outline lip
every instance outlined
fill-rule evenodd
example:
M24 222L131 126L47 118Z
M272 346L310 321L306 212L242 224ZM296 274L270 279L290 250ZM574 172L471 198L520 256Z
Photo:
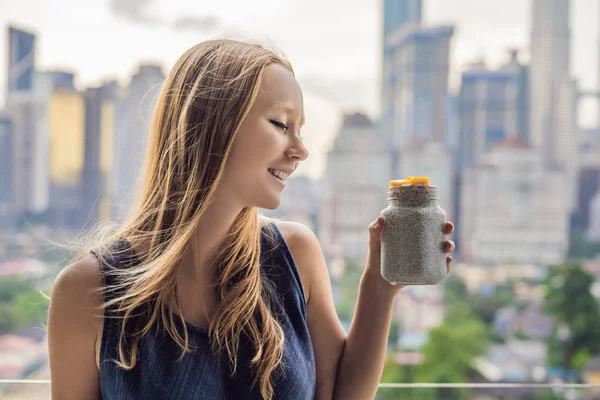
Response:
M267 174L275 180L277 181L285 187L286 186L286 182L273 175L268 171L267 170ZM281 171L283 171L282 169Z
M288 175L292 175L295 169L294 168L290 169L284 168L279 168L271 167L271 169L272 169L284 172L288 174Z

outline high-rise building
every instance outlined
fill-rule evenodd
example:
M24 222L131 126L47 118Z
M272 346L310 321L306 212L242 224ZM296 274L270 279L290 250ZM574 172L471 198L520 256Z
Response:
M579 154L579 164L576 205L574 211L572 228L580 232L585 232L589 227L592 221L592 212L591 208L594 197L600 194L600 148L593 148Z
M381 90L380 94L381 98L381 114L389 116L393 115L393 110L390 108L393 104L385 99L391 96L390 89L395 83L396 77L393 71L394 57L393 47L388 46L389 38L407 26L417 26L421 24L422 18L422 0L383 0L381 24L382 28L381 43L382 48L381 59Z
M13 213L20 221L29 216L39 216L47 210L48 204L48 138L45 102L32 91L12 92L6 101L4 111L10 118L12 122L12 147L13 164L12 173L13 188L12 197L14 206Z
M59 90L75 90L75 77L74 73L63 71L55 70L57 71L46 71L45 73L49 75L54 89Z
M430 141L445 143L447 134L447 115L450 43L455 28L449 26L428 28L416 26L406 26L387 38L386 47L390 53L389 64L384 67L384 83L382 105L382 129L391 149L399 150L413 142Z
M600 190L592 200L590 204L590 223L588 229L586 233L587 240L594 242L600 242Z
M39 73L40 82L44 82L45 90L39 89L40 94L44 93L47 123L48 149L49 196L48 213L48 224L57 231L75 231L81 229L83 222L81 202L81 190L85 140L84 131L85 124L84 101L83 95L73 88L64 87L56 82L57 75L56 71Z
M550 166L565 166L574 156L573 151L576 132L572 132L573 110L573 84L569 76L570 44L570 0L533 0L532 27L530 46L531 50L530 73L530 142L534 148L542 153L545 165Z
M529 143L530 129L530 86L529 82L530 78L530 66L527 64L521 64L518 59L518 50L513 49L511 52L511 57L509 62L503 68L504 71L511 71L518 74L518 94L517 107L518 111L517 120L517 130L519 139L524 143Z
M82 200L82 211L86 218L85 224L89 226L95 224L100 220L111 217L111 189L110 180L113 164L115 125L116 100L118 88L117 82L110 82L96 88L89 88L85 93L85 138L84 159L81 190Z
M11 194L13 205L12 213L20 226L28 216L40 216L46 211L48 203L47 143L46 115L43 100L38 94L39 80L35 70L36 36L28 32L9 25L8 29L7 80L7 95L4 112L11 119L12 141L12 190Z
M400 28L407 24L420 24L422 19L422 0L383 0L383 33L384 37L395 32Z
M390 154L374 123L363 113L345 115L333 148L328 154L327 166L322 180L318 235L327 257L348 257L361 261L367 254L368 224L374 220L387 205L387 192L390 175Z
M8 94L19 91L28 91L33 90L35 70L35 50L36 36L32 33L17 28L12 26L8 26L8 65L7 72Z
M13 158L13 143L12 122L10 118L0 115L0 229L10 228L14 225L13 200L13 169L14 165Z
M486 156L485 160L465 169L463 173L461 199L460 228L460 254L464 261L485 264L518 263L544 265L563 262L567 254L570 213L570 186L565 184L567 177L565 171L555 171L546 169L540 153L512 139L499 144Z
M156 65L142 65L133 77L125 94L121 94L116 101L115 114L116 125L114 139L113 167L110 175L112 204L113 209L111 215L119 219L126 215L136 199L139 192L136 186L140 175L146 153L152 116L157 98L165 78L162 68Z
M460 111L461 121L459 158L461 167L470 166L479 161L492 149L495 144L511 137L522 137L519 133L519 71L507 70L490 70L482 63L477 63L463 73L460 92Z

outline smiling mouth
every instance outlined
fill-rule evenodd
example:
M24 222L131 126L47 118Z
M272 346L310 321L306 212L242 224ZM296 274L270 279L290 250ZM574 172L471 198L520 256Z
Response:
M289 176L289 174L285 172L269 168L268 171L270 174L278 179L283 182L285 182Z

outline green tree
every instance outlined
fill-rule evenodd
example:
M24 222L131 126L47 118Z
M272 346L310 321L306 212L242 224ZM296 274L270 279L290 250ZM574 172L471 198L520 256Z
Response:
M354 305L348 299L344 298L345 299L339 300L335 303L335 307L338 318L342 321L347 322L351 322L353 314Z
M0 302L10 302L16 295L25 291L31 290L32 286L32 283L22 278L16 277L2 277L0 280Z
M14 310L9 303L0 303L0 334L8 333L13 331L18 328L18 323L19 319Z
M392 320L388 337L388 344L391 348L395 349L399 338L400 336L400 327L398 322L394 319L392 319Z
M551 389L546 389L538 392L534 395L534 399L532 400L562 400L565 398L564 397L557 394Z
M509 305L517 306L514 293L513 284L514 283L508 282L494 288L494 293L490 296L475 295L470 298L470 302L473 306L474 313L487 325L492 325L498 310Z
M483 354L486 350L490 340L490 333L487 326L466 306L456 306L448 312L444 323L430 332L428 343L422 348L423 360L417 370L416 381L424 383L462 383L467 382L473 359ZM440 388L421 393L423 399L439 399L439 398L460 400L468 398L468 391L462 390Z
M384 363L384 368L381 381L383 383L410 383L414 382L414 377L416 373L416 367L411 365L401 365L397 364L391 355L388 355ZM380 388L377 393L376 399L381 400L394 400L398 399L415 400L420 399L419 394L419 389L411 388Z
M7 333L23 327L45 323L47 318L47 313L48 301L40 291L35 282L29 281L25 279L12 277L0 278L0 333Z
M444 290L444 296L445 304L451 306L455 304L465 302L468 297L468 291L466 286L463 280L459 276L451 274L445 279Z
M11 303L15 312L18 316L20 325L23 326L37 325L45 322L47 318L47 311L48 301L42 294L34 290L29 290L17 294Z
M558 327L548 339L548 364L568 369L579 370L592 355L600 353L600 310L597 302L591 292L591 287L594 281L594 277L584 271L579 262L551 267L548 275L544 282L544 311L555 319Z
M596 256L600 254L600 242L591 242L587 240L583 232L578 231L574 231L571 235L570 240L568 254L569 259L592 259Z
M345 270L343 276L332 283L339 288L340 292L342 298L336 301L336 310L339 318L343 321L350 322L352 318L355 309L360 281L362 277L363 269L357 262L349 258L345 260Z

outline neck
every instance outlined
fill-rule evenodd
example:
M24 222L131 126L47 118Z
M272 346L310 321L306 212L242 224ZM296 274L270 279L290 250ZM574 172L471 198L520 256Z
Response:
M212 263L217 251L229 232L236 218L243 208L235 204L231 201L227 201L216 197L215 200L207 209L198 225L187 252L180 268L180 275L190 278L203 280L212 274Z

